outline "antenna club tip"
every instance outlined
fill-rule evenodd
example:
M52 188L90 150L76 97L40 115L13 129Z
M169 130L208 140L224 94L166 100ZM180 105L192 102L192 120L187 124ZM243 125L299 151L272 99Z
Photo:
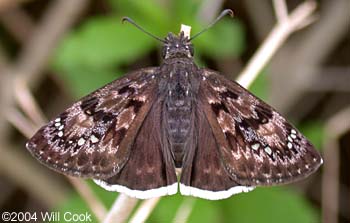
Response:
M229 9L225 9L223 12L223 14L226 14L230 16L230 17L234 17L234 13L233 10Z
M121 22L124 23L127 21L128 23L130 20L130 18L128 17L122 17Z

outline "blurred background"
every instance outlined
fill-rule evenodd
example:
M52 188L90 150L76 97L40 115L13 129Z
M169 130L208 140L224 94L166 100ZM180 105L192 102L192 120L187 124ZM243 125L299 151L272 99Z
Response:
M197 33L225 8L233 9L235 18L225 18L207 32L194 41L196 60L199 65L220 71L234 80L276 24L276 18L272 0L238 0L150 0L146 1L132 0L0 0L0 204L0 212L9 211L23 212L58 211L92 212L87 203L75 188L82 188L100 202L103 210L108 210L119 194L102 190L89 180L75 182L39 164L25 148L25 142L44 121L42 117L52 118L82 96L121 76L128 71L148 66L157 66L160 62L160 43L139 31L129 24L121 24L121 17L130 16L147 30L160 37L165 37L168 32L178 33L181 23L192 26L192 34ZM235 222L244 223L261 222L272 223L289 222L293 223L350 222L350 36L350 0L320 0L313 14L311 24L292 34L277 52L249 89L277 109L304 133L321 152L325 162L317 172L305 180L292 185L257 189L252 192L236 195L228 199L217 201L209 201L176 195L162 198L151 213L147 222ZM305 2L301 0L287 0L289 12ZM100 218L94 216L95 223Z

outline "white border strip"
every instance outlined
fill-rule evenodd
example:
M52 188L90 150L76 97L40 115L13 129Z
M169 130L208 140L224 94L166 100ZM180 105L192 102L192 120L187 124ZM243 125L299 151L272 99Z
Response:
M114 191L126 194L126 195L140 199L147 199L168 195L172 195L177 193L178 189L178 184L177 182L171 185L153 189L141 191L142 190L134 190L124 186L120 185L111 185L102 180L94 179L93 180L96 184L109 191Z
M180 184L180 192L182 195L191 196L202 198L210 200L218 200L227 198L235 194L241 193L244 192L249 192L256 188L255 187L237 186L231 188L227 190L219 191L212 191L204 190L197 188L185 185L181 183Z

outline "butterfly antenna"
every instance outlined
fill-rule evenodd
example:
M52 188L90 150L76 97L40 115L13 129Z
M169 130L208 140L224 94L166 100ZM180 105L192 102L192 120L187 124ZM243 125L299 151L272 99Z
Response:
M205 28L201 31L193 36L192 37L190 40L191 41L195 38L201 34L206 31L214 25L225 16L228 15L230 15L232 18L234 14L232 10L230 9L226 9L222 11L218 17Z
M123 24L126 21L130 23L143 32L148 35L159 41L163 43L164 43L166 42L162 39L158 37L147 31L140 26L134 21L131 18L127 17L123 17L122 20Z

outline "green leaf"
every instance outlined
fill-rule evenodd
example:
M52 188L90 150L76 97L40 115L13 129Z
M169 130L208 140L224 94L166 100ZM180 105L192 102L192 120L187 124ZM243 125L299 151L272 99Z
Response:
M170 24L171 19L168 14L164 7L158 1L154 0L143 1L135 0L109 0L114 7L121 13L124 14L121 16L126 16L130 17L142 27L155 35L159 35L162 33L167 32L168 25ZM139 32L140 35L140 31Z
M69 200L56 209L59 213L60 217L59 221L51 221L54 222L58 222L65 223L67 222L64 217L65 214L68 213L77 214L81 214L86 213L91 214L92 220L92 222L98 222L92 211L89 209L87 205L81 198L77 193L72 193ZM46 221L44 222L48 222L50 221Z
M225 221L221 222L229 222L250 223L254 222L265 223L296 223L294 222L303 223L320 222L316 212L308 202L300 195L288 189L279 187L273 188L258 188L249 193L236 195L228 199L219 202L224 206L223 212Z
M147 220L147 222L172 222L179 207L182 203L184 201L184 197L182 196L178 193L179 194L174 194L176 195L162 197L155 209Z
M245 38L243 26L239 20L235 19L224 19L218 23L205 33L204 32L201 36L194 40L195 47L201 47L202 51L206 54L212 57L216 57L218 58L222 57L233 56L237 57L242 54L245 49Z
M188 222L198 222L205 223L220 222L223 220L221 215L220 206L216 205L215 201L204 200L204 199L193 198L191 199L195 199L195 201L193 209L188 219Z
M130 26L120 24L120 18L116 17L102 17L92 19L84 24L80 29L70 34L58 49L54 61L54 67L59 70L65 70L78 67L99 68L114 67L119 64L132 61L141 56L151 49L154 45L154 41L145 35L140 35L140 31Z
M194 26L194 23L199 23L195 21L198 10L200 6L200 1L196 0L197 1L180 0L176 0L178 1L172 1L171 4L171 10L168 11L171 13L172 20L174 25L186 24L187 25Z

